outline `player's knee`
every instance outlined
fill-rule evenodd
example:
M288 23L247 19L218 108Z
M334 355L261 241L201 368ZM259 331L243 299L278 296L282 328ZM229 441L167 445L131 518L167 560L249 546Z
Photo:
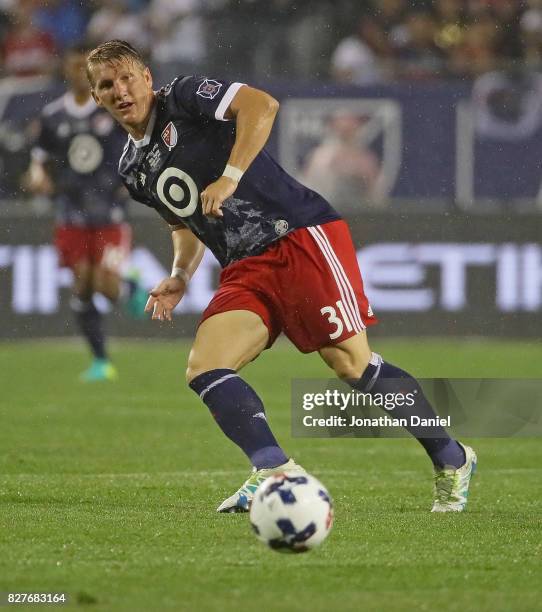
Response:
M97 278L94 278L92 282L92 289L91 289L93 293L99 293L103 294L104 290L104 288L102 280Z
M194 367L189 363L186 368L185 375L186 383L189 384L199 375L205 372L201 371Z
M95 308L94 304L92 300L92 296L84 297L79 296L75 294L70 298L69 304L71 311L77 315L91 311L93 311Z
M95 293L100 293L113 302L119 298L120 290L120 279L116 274L105 269L98 269L94 271L92 283L92 288Z
M93 285L89 278L82 278L76 279L72 289L74 296L79 299L83 301L87 301L91 299L94 292Z
M86 303L92 301L93 291L92 287L88 285L76 287L73 292L72 298L77 302L82 302Z
M347 353L340 353L331 365L337 377L343 380L356 380L360 378L369 363L370 357L362 356L354 356Z
M215 369L212 364L208 363L207 360L200 358L200 356L191 351L189 357L187 366L185 374L187 384L190 384L194 379L200 375L213 369Z
M196 358L189 358L185 374L187 384L189 384L197 377L213 370L221 369L237 371L238 367L232 367L232 365L228 363L217 362L210 360L199 360Z
M190 351L186 372L186 379L188 383L198 376L211 370L222 369L237 371L240 369L254 357L250 354L248 356L238 351L230 352L223 350L218 350L216 346L205 345L204 347L194 348Z

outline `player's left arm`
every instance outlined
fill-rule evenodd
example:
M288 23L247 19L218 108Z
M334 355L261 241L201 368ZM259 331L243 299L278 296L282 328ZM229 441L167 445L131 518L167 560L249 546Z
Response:
M49 172L47 170L46 164L32 157L28 170L24 174L22 178L22 187L30 191L35 194L50 196L54 193L54 183Z
M50 196L54 193L55 187L51 172L51 161L50 156L55 134L47 124L45 120L43 118L32 121L31 130L36 133L36 140L31 150L31 159L29 167L22 177L22 185L23 189L27 189L35 194Z
M164 279L151 290L144 312L152 312L152 319L171 321L173 310L185 294L189 282L202 260L205 249L204 244L184 225L171 226L174 256L171 276Z
M241 177L267 142L279 107L279 102L267 93L245 85L240 88L231 102L225 114L225 119L236 120L236 139L230 155L225 173L216 181L210 184L201 194L203 214L219 217L223 216L221 208L223 202L235 192Z

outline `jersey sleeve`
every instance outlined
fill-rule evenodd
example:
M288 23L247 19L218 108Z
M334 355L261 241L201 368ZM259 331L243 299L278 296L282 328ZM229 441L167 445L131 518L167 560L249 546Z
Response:
M186 77L178 77L169 87L175 101L176 105L193 117L213 119L220 121L227 121L225 114L231 102L239 90L244 84L237 82L231 82L213 79L206 77L188 76Z

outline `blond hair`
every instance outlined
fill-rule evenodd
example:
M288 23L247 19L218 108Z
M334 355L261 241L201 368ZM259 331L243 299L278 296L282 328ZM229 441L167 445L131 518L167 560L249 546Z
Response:
M103 43L92 50L87 56L87 76L91 85L94 85L92 74L92 68L99 64L108 63L110 64L124 61L128 61L137 64L142 68L146 68L146 63L140 53L128 42L121 40L111 40Z

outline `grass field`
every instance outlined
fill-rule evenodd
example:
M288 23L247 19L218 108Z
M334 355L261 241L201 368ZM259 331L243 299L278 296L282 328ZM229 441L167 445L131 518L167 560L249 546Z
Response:
M188 346L178 343L119 343L112 348L121 376L119 383L82 386L76 376L87 364L86 352L77 342L0 344L1 401L0 416L0 591L66 592L76 606L98 611L225 610L434 610L513 611L542 609L542 558L541 485L542 446L539 439L473 440L479 459L479 471L473 485L468 513L452 516L431 514L431 468L423 451L414 440L291 439L289 429L289 378L328 376L328 372L315 356L301 356L283 343L246 368L246 377L262 394L272 426L288 451L330 488L336 504L336 524L324 547L306 555L290 556L269 552L253 537L246 515L217 515L214 508L247 477L247 464L241 453L219 433L205 407L184 387L183 370ZM538 344L464 341L386 341L374 346L390 360L404 365L418 376L542 377L542 346Z

